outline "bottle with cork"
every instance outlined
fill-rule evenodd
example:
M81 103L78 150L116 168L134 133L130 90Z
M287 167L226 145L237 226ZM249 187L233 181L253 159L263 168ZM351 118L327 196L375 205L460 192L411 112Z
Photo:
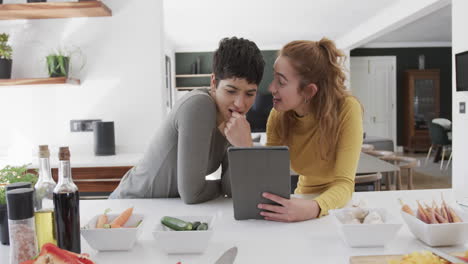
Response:
M56 186L56 184L52 177L51 169L49 160L50 156L48 145L39 145L39 177L35 187L36 209L35 215L36 223L36 230L39 249L46 243L51 243L57 245L55 230L54 208L53 199L53 191Z
M80 224L79 201L79 194L77 186L73 183L70 162L70 152L68 147L60 147L59 152L59 180L53 192L53 199L55 210L55 219L57 238L57 244L60 248L80 254L81 253L80 234Z

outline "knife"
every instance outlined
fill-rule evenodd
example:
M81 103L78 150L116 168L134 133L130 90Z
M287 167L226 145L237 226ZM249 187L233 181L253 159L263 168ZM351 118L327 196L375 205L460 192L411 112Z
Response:
M233 247L229 249L220 256L218 260L216 260L215 264L233 264L235 259L237 255L238 250L237 247Z
M456 264L454 263L459 263L463 264L468 263L468 262L467 262L456 257L448 254L440 250L434 248L426 247L427 250L444 259L450 262Z

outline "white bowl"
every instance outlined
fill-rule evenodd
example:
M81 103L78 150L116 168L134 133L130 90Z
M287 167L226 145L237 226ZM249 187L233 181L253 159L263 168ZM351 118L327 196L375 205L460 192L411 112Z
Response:
M207 248L213 234L214 217L210 216L172 216L185 221L193 222L198 221L202 223L205 222L208 224L208 230L180 231L175 231L159 223L155 227L153 233L157 246L163 251L169 254L184 254L203 253Z
M375 211L380 214L384 223L380 224L343 224L344 216L347 212L358 209L356 208L342 208L344 209L331 210L329 211L336 223L344 241L351 247L383 247L395 237L402 225L401 221L396 218L387 212L387 210L383 208L368 208L369 212Z
M86 226L81 229L81 234L92 248L99 251L126 251L131 249L142 232L143 219L145 218L140 214L132 214L132 215L124 226L125 227L112 229L102 228L95 228L97 219L98 219L99 215L93 217ZM119 214L108 214L109 222L116 218ZM135 226L141 221L137 228Z
M434 224L427 224L420 220L416 217L409 214L405 212L401 211L402 216L408 227L414 236L425 243L430 246L448 246L460 244L463 244L468 241L468 215L462 211L454 207L452 207L458 215L464 222L458 223ZM413 212L417 212L417 209L413 208Z

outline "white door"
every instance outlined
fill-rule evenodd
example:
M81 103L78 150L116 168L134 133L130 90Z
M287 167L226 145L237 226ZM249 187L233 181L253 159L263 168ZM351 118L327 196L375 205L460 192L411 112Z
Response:
M364 108L363 124L366 135L392 139L396 144L396 57L394 56L374 57L351 57L350 64L350 77L351 91L360 101Z

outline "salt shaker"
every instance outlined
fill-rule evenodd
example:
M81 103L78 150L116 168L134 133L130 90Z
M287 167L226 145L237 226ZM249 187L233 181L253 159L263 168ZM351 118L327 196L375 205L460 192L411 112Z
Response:
M9 228L10 248L10 264L17 264L34 258L37 254L37 243L35 230L34 209L34 190L31 188L21 188L7 191L7 203Z
M5 216L1 217L0 218L1 237L0 238L2 244L5 245L9 245L9 235L8 216L8 212L6 206L5 207ZM31 183L29 182L16 182L18 183L13 183L6 186L6 191L7 191L20 188L31 188Z

